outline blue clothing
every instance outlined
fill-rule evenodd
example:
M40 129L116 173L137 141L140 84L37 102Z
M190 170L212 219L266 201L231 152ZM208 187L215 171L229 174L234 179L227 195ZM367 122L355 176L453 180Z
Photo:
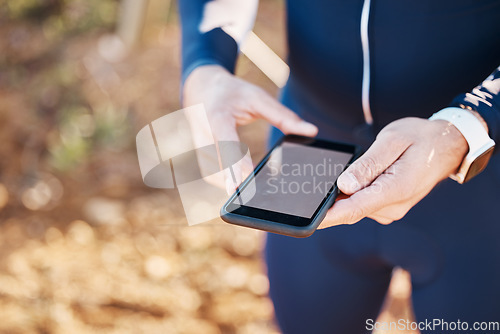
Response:
M476 322L489 321L498 322L500 317L500 242L500 220L497 206L500 202L500 155L496 154L486 170L471 181L462 185L450 180L443 181L401 220L386 226L367 218L353 225L343 225L317 231L309 238L299 239L273 234L267 235L266 259L271 287L270 291L278 321L283 333L326 333L356 334L365 333L367 319L375 320L383 302L390 281L393 268L399 266L411 272L413 307L417 321L440 319L450 322L465 321L471 326ZM424 331L420 333L461 333L453 330ZM500 329L488 331L470 331L466 333L500 333ZM275 129L272 140L276 140L280 133ZM292 108L293 104L285 103Z
M287 19L290 77L281 95L282 103L319 127L319 137L356 143L367 148L385 125L399 118L413 116L426 118L444 107L464 105L479 112L488 124L491 137L500 145L500 20L500 0L419 0L412 1L372 0L368 25L370 78L369 100L373 124L367 124L362 104L363 48L360 39L360 22L364 1L307 1L287 0ZM500 202L500 154L495 154L485 172L462 186L448 179L442 182L401 220L385 227L368 218L350 226L339 226L315 232L310 238L299 239L269 234L266 251L271 295L280 327L286 333L364 333L367 319L375 319L383 301L394 266L402 266L412 274L414 310L418 321L435 318L447 321L467 321L471 327L474 322L500 321L500 218L497 206ZM183 81L197 65L218 64L233 71L239 44L220 27L202 34L198 28L203 16L205 0L181 0L179 4L183 31ZM280 134L276 129L272 141Z

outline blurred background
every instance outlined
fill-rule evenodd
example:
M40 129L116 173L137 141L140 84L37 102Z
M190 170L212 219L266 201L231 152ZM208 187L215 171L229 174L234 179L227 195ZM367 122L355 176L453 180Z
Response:
M136 156L135 135L146 123L179 109L180 41L176 2L166 0L2 0L0 7L0 333L280 333L273 319L273 307L267 295L269 285L261 255L265 235L260 232L219 223L188 227L177 191L150 189L143 184ZM281 0L262 0L254 32L281 57L285 58L284 6ZM408 273L396 270L381 319L387 320L411 317ZM249 146L255 163L264 153L268 127L262 121L240 129L242 138ZM251 61L241 56L236 73L276 96L278 89Z

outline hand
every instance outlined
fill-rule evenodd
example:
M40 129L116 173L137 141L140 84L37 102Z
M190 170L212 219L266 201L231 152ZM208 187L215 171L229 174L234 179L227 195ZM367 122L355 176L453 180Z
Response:
M468 150L468 144L456 127L445 121L432 121L416 118L404 118L388 124L378 135L375 141L368 150L339 176L337 183L340 190L349 197L338 200L328 212L319 228L324 228L341 224L352 224L366 217L372 218L382 224L389 224L404 217L407 212L433 189L435 185L457 170Z
M261 118L266 120L286 134L295 134L307 136L315 136L318 130L315 126L302 120L293 112L281 104L262 89L234 76L220 66L214 65L208 65L197 68L190 74L185 83L183 94L184 105L188 106L203 103L206 111L208 119L215 141L240 141L236 130L237 126L244 125ZM230 175L226 175L226 189L231 193L236 187L253 169L252 163L248 159L243 161L239 165L232 167L236 177L236 184L233 184ZM210 136L210 133L202 133L194 135L205 136ZM207 142L203 137L194 141ZM192 122L197 120L188 120Z

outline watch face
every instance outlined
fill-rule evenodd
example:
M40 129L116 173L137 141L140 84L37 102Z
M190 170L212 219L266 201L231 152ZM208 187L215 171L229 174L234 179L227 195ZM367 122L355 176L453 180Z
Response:
M464 182L466 182L484 170L488 163L492 155L494 150L494 146L484 152L480 155L472 162L465 178Z

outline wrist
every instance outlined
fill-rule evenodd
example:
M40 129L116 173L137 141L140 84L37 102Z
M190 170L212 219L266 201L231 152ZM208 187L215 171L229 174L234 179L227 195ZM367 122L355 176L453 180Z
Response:
M495 144L488 134L487 129L483 124L480 119L468 110L456 107L450 107L441 110L430 117L430 121L445 121L451 124L460 132L467 142L468 148L467 154L463 160L457 173L449 176L460 183L463 183L480 173L486 166L493 152Z
M211 65L203 65L198 67L191 72L185 81L184 88L185 90L189 87L203 83L206 85L208 82L222 75L230 75L230 73L223 67L219 65L215 65L209 64Z
M471 108L471 107L460 104L459 107L460 108L465 110L469 112L475 116L480 122L481 124L485 129L487 133L489 133L489 129L487 124L483 117L476 111Z
M446 143L446 148L445 152L453 157L456 162L451 166L452 170L448 171L451 173L456 173L467 154L469 150L469 145L466 139L457 127L448 121L444 120L436 120L432 122L439 126L439 130L438 130L441 135L441 140Z
M183 104L189 105L192 97L200 94L204 90L208 87L213 87L220 78L224 76L231 75L223 66L217 65L209 64L211 65L202 65L194 69L189 75L186 79L182 88Z

